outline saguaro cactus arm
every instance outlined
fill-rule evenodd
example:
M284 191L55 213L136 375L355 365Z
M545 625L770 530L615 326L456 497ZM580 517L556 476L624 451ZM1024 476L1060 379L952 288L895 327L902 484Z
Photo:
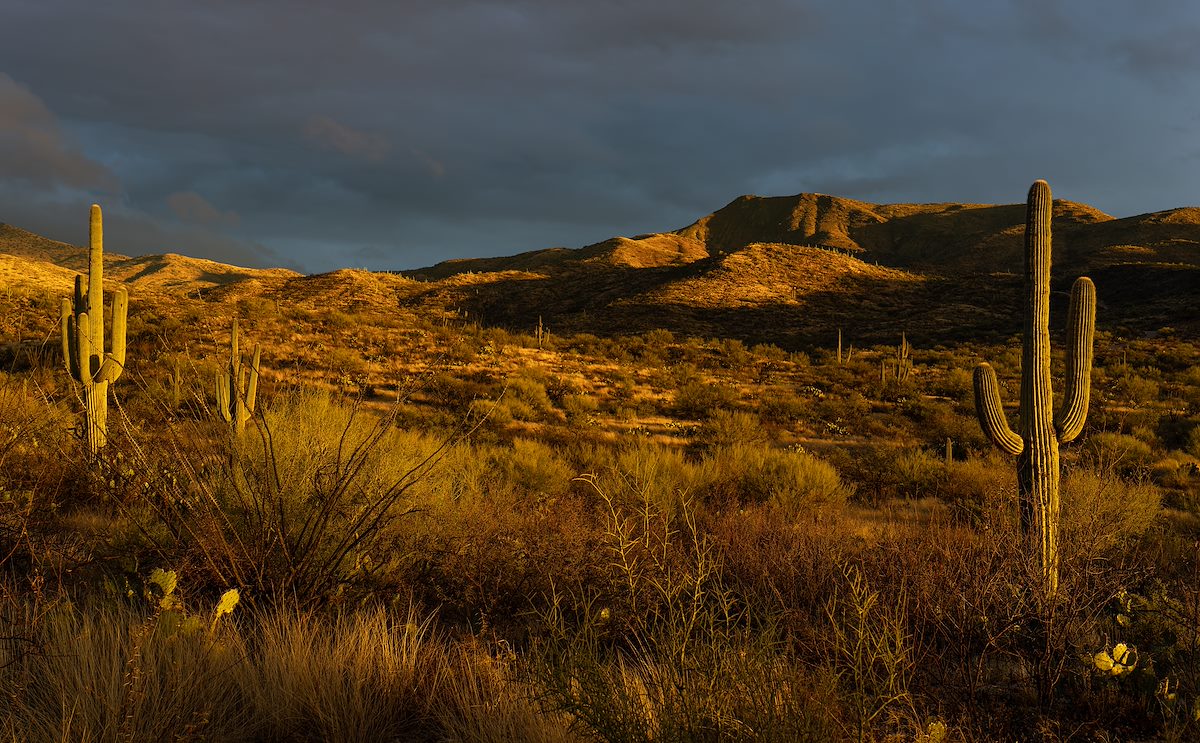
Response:
M260 345L255 344L252 360L250 365L244 403L247 412L252 416L255 409L256 396L259 374L261 351Z
M1055 420L1056 431L1060 443L1070 443L1082 432L1087 416L1089 405L1096 303L1096 294L1093 282L1088 277L1080 277L1073 283L1068 320L1066 358L1066 375L1063 406Z
M997 378L992 366L987 363L980 363L974 373L974 388L977 414L982 430L997 447L1009 454L1015 456L1020 455L1024 449L1024 441L1011 428L1004 414Z
M228 372L218 371L216 375L216 399L218 412L222 419L227 423L232 423L230 400L230 389Z
M114 295L111 323L111 351L104 354L103 361L96 375L96 381L113 382L119 377L124 368L126 357L126 338L128 298L125 288L119 288Z
M72 301L68 298L63 298L61 304L60 318L62 349L65 367L72 378L77 381L81 380L80 372L75 351L77 344L75 318Z

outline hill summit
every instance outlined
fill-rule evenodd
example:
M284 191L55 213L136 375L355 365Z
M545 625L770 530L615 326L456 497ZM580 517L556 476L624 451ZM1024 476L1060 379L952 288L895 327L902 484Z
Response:
M678 230L609 239L577 249L554 248L501 257L454 260L396 274L344 270L318 276L304 276L281 269L246 269L170 253L132 258L113 253L106 256L106 275L140 293L194 294L208 301L270 301L360 312L369 304L380 312L398 306L426 313L527 330L541 320L559 332L625 333L662 327L678 332L795 346L835 336L837 327L851 328L864 341L889 339L903 331L921 342L979 333L1011 334L1018 300L1025 212L1023 204L874 204L815 192L779 197L744 196ZM1117 324L1146 329L1190 327L1200 316L1200 208L1182 208L1118 219L1085 204L1061 200L1053 202L1055 288L1085 273L1099 286L1101 328ZM0 224L0 276L8 284L64 290L87 257L84 250Z

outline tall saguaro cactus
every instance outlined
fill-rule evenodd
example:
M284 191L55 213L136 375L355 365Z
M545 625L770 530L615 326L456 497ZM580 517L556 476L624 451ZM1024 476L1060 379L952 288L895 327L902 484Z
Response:
M1083 429L1089 405L1096 300L1095 287L1088 277L1077 278L1072 287L1067 327L1066 378L1062 408L1054 415L1050 369L1051 357L1048 325L1050 288L1052 199L1049 185L1040 179L1031 186L1028 197L1025 244L1024 320L1019 422L1018 433L1011 430L1004 414L995 372L988 363L978 364L973 377L977 412L981 427L996 446L1017 458L1020 523L1029 544L1040 551L1042 575L1047 596L1057 592L1059 560L1058 545L1060 464L1058 447L1077 438Z
M65 366L75 381L81 385L84 408L84 432L90 454L95 455L107 443L107 395L109 385L120 376L124 368L126 353L127 291L123 288L118 288L113 297L111 324L111 351L106 353L104 346L103 278L103 232L101 207L93 204L90 211L88 284L85 294L81 274L75 277L74 298L63 298L60 313L62 345Z
M261 350L259 345L255 345L251 362L244 366L239 353L238 330L238 322L235 317L232 325L229 364L226 370L217 373L216 384L216 393L218 412L225 421L230 424L235 435L241 434L250 418L254 413L259 372Z

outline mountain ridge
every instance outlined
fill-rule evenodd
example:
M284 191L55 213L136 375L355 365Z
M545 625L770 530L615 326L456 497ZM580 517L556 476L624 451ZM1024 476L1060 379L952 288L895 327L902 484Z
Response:
M370 272L349 269L308 276L283 269L247 269L171 253L130 258L106 250L106 281L128 284L132 290L202 296L207 302L258 299L354 312L376 304L380 313L394 307L516 328L532 327L540 316L561 332L632 333L662 325L681 332L796 345L829 333L831 326L860 324L860 337L883 337L905 330L932 339L940 333L1007 332L1019 293L1025 211L1023 204L876 204L824 194L807 193L780 197L743 196L677 230L610 239L578 248L551 248L498 257L453 260L410 271ZM1062 288L1077 275L1091 273L1099 285L1102 324L1196 324L1200 301L1200 208L1190 206L1118 219L1083 203L1054 201L1055 287ZM0 224L0 276L21 285L62 289L86 263L86 250Z

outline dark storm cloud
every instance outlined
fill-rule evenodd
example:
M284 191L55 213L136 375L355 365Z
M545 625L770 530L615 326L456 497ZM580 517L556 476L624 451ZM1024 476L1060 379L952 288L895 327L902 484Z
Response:
M111 176L107 184L78 177L67 182L85 201L116 182L137 243L157 252L185 244L213 258L245 249L241 264L289 261L317 271L348 264L387 268L423 265L449 257L507 253L681 226L744 193L788 194L811 190L876 201L1017 201L1033 178L1049 178L1059 194L1121 215L1193 203L1198 179L1180 160L1195 149L1196 83L1177 68L1198 61L1188 40L1200 13L1164 0L1134 9L1113 2L793 2L785 0L565 3L560 0L366 2L326 3L278 0L156 3L9 0L0 43L0 65L59 127L61 150ZM6 202L0 220L23 224L22 210L49 198L38 194ZM23 176L0 160L0 180ZM56 172L48 163L23 175Z
M240 223L240 216L233 210L223 212L199 194L191 191L171 193L166 200L168 205L178 218L185 222L204 225L221 224L236 226Z
M116 188L116 178L108 169L83 154L63 133L56 118L39 98L5 74L0 73L0 162L4 163L0 176L9 181L23 181L31 186L52 189L58 187L112 189Z
M383 161L391 148L390 142L381 135L356 130L325 116L312 116L304 127L304 136L318 145L330 148L350 157L359 158L373 162Z

